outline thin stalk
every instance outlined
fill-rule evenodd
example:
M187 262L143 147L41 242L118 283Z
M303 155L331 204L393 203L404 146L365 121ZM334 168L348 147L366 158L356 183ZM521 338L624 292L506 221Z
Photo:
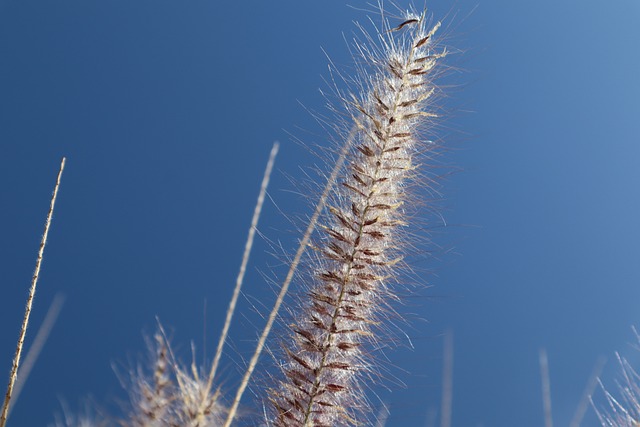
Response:
M568 427L580 427L589 405L590 399L598 384L598 379L604 367L606 360L604 357L599 357L592 371L577 408L575 413Z
M350 132L327 182L303 236L274 305L259 340L254 353L250 361L237 392L224 425L224 427L229 427L234 419L238 406L263 349L267 338L270 332L300 261L309 243L311 237L316 227L318 220L345 160L347 154L357 132L355 126Z
M246 242L239 272L237 278L232 298L229 304L224 325L218 344L207 382L206 390L210 390L214 379L228 334L230 326L242 285L253 244L254 238L272 171L279 148L279 143L275 142L272 147L267 165L264 174L259 195L255 207L251 224Z
M30 316L37 283L43 258L44 250L51 223L61 178L64 168L66 159L62 158L53 193L51 198L49 211L47 217L38 253L35 270L32 279L22 324L16 349L14 357L8 385L0 418L0 427L5 427L12 395L20 363L20 360Z

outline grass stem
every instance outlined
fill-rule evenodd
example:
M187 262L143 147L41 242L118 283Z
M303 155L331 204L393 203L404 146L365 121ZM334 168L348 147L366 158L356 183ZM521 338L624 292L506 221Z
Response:
M35 269L33 274L23 320L15 353L3 406L0 416L0 427L5 427L6 425L12 395L17 377L21 356L34 298L38 279L41 267L45 247L52 220L56 200L66 159L62 158L59 170L50 203L50 206L45 224L44 230L39 249Z

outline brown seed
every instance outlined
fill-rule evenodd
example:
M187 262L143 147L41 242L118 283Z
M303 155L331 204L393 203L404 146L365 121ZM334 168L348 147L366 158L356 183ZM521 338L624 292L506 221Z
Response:
M418 48L422 46L427 43L428 39L429 41L430 36L428 35L420 40L416 43L415 47Z
M373 157L375 154L372 149L365 145L360 145L356 147L358 151L359 151L363 154L368 157Z
M390 110L389 109L389 108L381 99L377 93L374 95L376 100L381 107L386 111Z
M355 192L363 197L367 198L367 195L358 189L346 183L342 183L343 186Z
M402 75L400 71L396 69L393 65L389 64L389 68L394 75L399 79L402 79Z
M423 68L419 68L417 69L413 69L408 72L408 74L413 75L423 75L428 73L428 70L422 69Z
M367 185L365 181L357 174L353 173L355 174L352 174L353 178L360 184L364 186L366 186Z
M339 392L344 390L345 388L346 387L336 384L327 384L325 387L326 390L330 392Z
M413 99L411 100L405 101L399 104L400 107L407 107L415 104L418 102L417 99ZM412 72L409 73L412 74Z
M417 23L419 22L418 19L410 19L403 22L399 25L391 30L389 31L398 31L404 27L408 25Z

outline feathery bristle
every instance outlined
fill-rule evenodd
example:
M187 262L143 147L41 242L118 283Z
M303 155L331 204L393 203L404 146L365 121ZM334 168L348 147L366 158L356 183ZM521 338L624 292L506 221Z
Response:
M426 110L433 91L432 74L437 62L444 54L432 51L431 39L440 24L427 28L424 15L417 17L412 15L392 29L378 33L382 46L377 52L370 46L357 45L357 50L370 67L369 74L360 77L365 86L362 94L343 99L348 114L358 130L355 144L347 159L349 164L334 191L322 227L324 234L317 243L317 264L313 281L302 312L291 326L291 338L285 348L286 361L282 367L284 378L276 389L271 390L271 399L276 411L275 424L279 426L323 426L356 425L365 404L360 381L362 374L371 368L363 346L375 339L375 325L381 320L379 314L393 293L389 287L391 278L397 276L397 264L402 258L399 240L400 228L404 223L405 183L414 168L413 156L421 149L418 131L424 120L434 115Z

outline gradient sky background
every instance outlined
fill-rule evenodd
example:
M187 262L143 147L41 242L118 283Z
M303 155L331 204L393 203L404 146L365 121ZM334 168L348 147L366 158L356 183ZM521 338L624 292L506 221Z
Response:
M282 142L268 202L259 230L291 252L297 235L281 211L300 218L310 212L305 198L294 194L288 176L298 181L317 160L289 134L311 145L327 145L325 133L304 108L321 111L325 102L319 92L328 73L323 47L340 67L351 63L345 41L365 14L338 1L268 1L66 0L60 1L0 0L0 372L5 383L59 159L68 157L27 341L31 341L55 294L67 296L62 313L11 417L10 427L45 426L66 401L75 410L88 395L99 404L125 398L111 364L124 371L145 352L143 336L154 332L156 314L171 332L178 355L189 361L191 339L202 352L203 300L207 300L206 330L210 355L220 330L266 159L274 139ZM389 426L424 426L429 408L439 407L443 330L451 327L455 334L453 426L531 427L543 425L538 349L548 349L555 424L567 426L598 356L609 358L601 378L612 388L618 371L613 357L616 349L640 363L630 326L640 324L640 25L639 0L594 1L432 0L426 3L436 18L443 18L448 45L461 52L446 61L455 68L440 83L451 87L441 105L449 112L438 132L449 149L443 161L461 170L444 181L442 206L447 228L435 223L436 258L419 260L417 267L434 272L424 278L432 287L409 301L406 310L423 319L407 331L416 349L389 353L392 374L407 385L388 380L378 396L390 406ZM282 273L267 241L258 240L223 366L224 389L234 389L255 337L260 318L275 294L263 277ZM583 425L597 425L591 409ZM261 372L272 366L265 356Z

